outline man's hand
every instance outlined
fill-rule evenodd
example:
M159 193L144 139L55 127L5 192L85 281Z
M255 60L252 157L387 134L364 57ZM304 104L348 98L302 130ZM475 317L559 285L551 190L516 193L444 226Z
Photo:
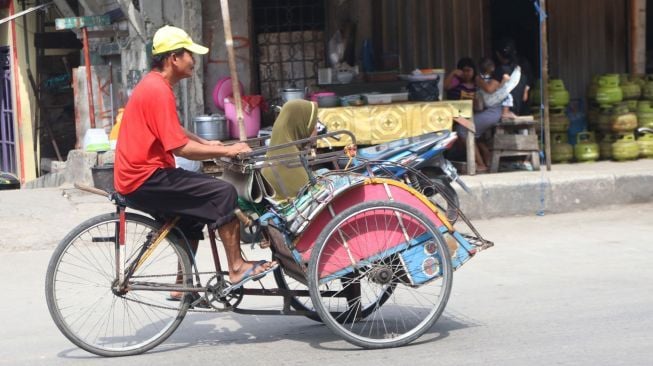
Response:
M252 150L251 149L248 144L240 142L232 145L228 146L229 150L228 151L228 156L231 157L235 157L237 154L242 153L250 152Z

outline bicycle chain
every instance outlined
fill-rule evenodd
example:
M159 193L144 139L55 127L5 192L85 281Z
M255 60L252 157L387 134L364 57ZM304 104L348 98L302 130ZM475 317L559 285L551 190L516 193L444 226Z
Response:
M154 304L139 300L128 298L125 296L117 296L123 299L128 301L144 305L159 309L168 310L179 310L179 307L166 306ZM186 312L203 313L215 313L222 312L217 309L213 308L209 309L198 309L189 307ZM154 278L178 276L176 272L175 274L145 275L147 276L131 276L131 278ZM215 272L196 272L188 275L198 275L215 274Z

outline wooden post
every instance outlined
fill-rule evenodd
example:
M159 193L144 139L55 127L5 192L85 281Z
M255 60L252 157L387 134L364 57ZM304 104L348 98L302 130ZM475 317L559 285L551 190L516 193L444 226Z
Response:
M88 101L89 107L90 128L95 128L95 116L93 96L92 81L91 64L89 51L88 36L88 32L86 27L82 27L83 43L83 48L85 63L87 86Z
M232 85L233 94L235 101L236 112L239 129L240 142L247 139L242 108L242 104L236 67L233 39L231 28L231 23L229 11L228 0L221 0L221 8L225 37L225 42L227 47L229 68Z
M630 74L645 74L646 72L646 0L629 0L630 16Z
M542 82L543 88L542 95L543 111L544 127L545 149L545 154L547 171L551 171L551 150L550 131L549 108L549 104L548 81L549 77L548 72L548 52L547 29L547 19L540 21L540 37L542 57L542 63L541 67L542 71ZM546 12L546 0L540 0L540 7L541 11Z

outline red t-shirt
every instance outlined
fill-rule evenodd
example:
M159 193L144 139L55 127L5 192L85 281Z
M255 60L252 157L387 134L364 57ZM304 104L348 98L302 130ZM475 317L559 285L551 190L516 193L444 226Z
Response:
M128 194L134 191L139 187L159 168L175 168L175 162L172 150L185 145L188 141L178 118L174 93L169 83L157 72L149 72L135 87L123 113L117 144L114 167L114 187L120 194Z

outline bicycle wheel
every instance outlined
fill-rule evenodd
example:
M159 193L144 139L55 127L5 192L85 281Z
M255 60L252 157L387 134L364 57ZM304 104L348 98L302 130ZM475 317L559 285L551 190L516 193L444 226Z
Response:
M297 291L308 291L308 287L301 282L287 275L280 265L274 272L274 278L279 289ZM300 311L305 311L310 312L306 317L317 322L321 322L320 316L316 313L309 296L292 296L290 299L290 306L294 309Z
M350 343L366 348L384 348L404 345L419 337L431 327L443 312L449 297L452 281L452 269L448 250L441 234L432 222L422 213L410 206L397 202L371 201L352 206L334 217L319 235L312 254L308 270L309 289L312 302L324 323L331 329ZM362 316L362 309L369 309L366 318Z
M190 296L186 296L179 302L166 301L169 292L131 290L121 293L113 291L112 286L116 280L116 268L115 251L119 220L116 213L97 216L86 221L74 229L61 241L53 254L48 267L45 284L47 305L55 324L67 338L82 349L101 356L122 356L142 353L158 345L174 332L183 319L190 304ZM130 280L130 285L138 284L150 287L161 286L173 286L178 272L183 284L192 285L191 264L187 250L180 246L173 235L169 234L137 269ZM125 229L125 246L121 254L121 261L126 268L138 255L141 249L162 226L156 222L144 216L127 213Z
M274 277L277 284L278 288L286 290L299 291L305 291L307 296L292 296L290 299L290 305L294 310L310 312L305 317L318 322L323 322L312 303L308 288L305 284L286 274L281 266L274 271ZM377 293L377 299L368 303L367 306L361 309L359 318L364 318L375 311L375 308L383 304L388 298L392 291L391 287ZM354 308L347 308L343 309L336 306L334 309L330 309L330 312L335 315L336 319L344 321L351 317L346 315L355 310ZM350 292L349 297L354 298L358 295Z

